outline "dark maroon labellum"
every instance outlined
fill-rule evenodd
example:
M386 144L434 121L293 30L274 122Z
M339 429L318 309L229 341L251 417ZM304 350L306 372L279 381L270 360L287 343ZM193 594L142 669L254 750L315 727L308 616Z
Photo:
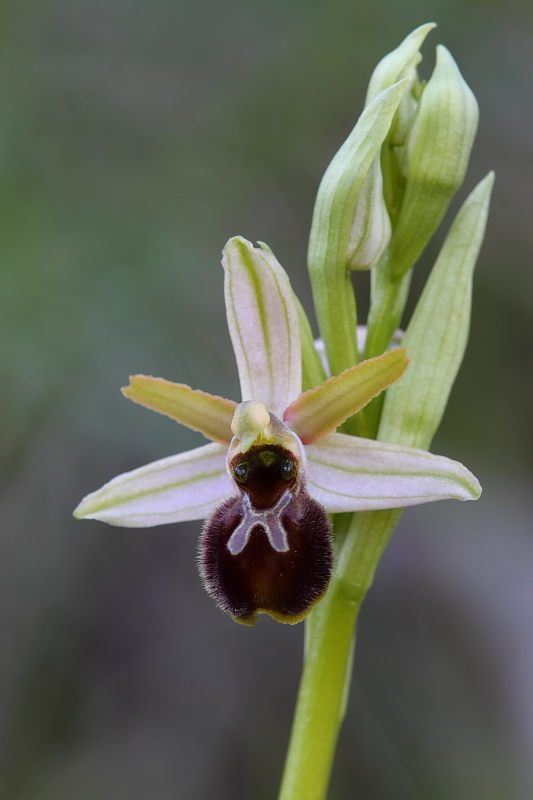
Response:
M322 506L309 496L298 477L298 467L293 453L278 445L258 445L232 459L231 470L241 491L239 496L230 498L217 508L205 525L199 544L199 566L204 585L219 606L237 621L247 625L254 625L259 613L266 613L279 621L293 623L300 621L322 597L327 589L333 565L333 554L330 522Z

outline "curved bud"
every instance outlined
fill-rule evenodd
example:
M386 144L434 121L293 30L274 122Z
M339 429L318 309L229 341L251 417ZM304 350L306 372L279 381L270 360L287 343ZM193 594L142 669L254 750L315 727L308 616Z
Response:
M453 196L463 181L478 122L478 107L475 97L463 78L453 58L446 48L438 45L436 65L430 80L422 93L417 112L399 159L401 170L406 180L405 191L390 246L390 255L393 279L400 279L414 264L441 221Z
M427 23L416 28L402 41L400 45L382 59L375 68L370 79L366 97L365 105L369 104L380 92L392 85L402 78L411 77L421 59L419 50L430 31L436 27L436 23Z
M353 130L332 160L323 177L317 194L309 242L308 263L316 312L321 335L325 345L332 373L336 374L356 364L358 360L356 337L356 311L354 294L347 268L351 235L357 203L364 181L376 158L389 131L391 123L408 81L400 81L379 94L364 111Z
M399 80L405 78L409 79L409 84L402 98L394 118L388 140L389 145L396 147L402 145L417 108L421 93L421 84L418 76L417 67L422 58L419 50L430 31L436 27L435 23L429 23L418 27L407 36L395 50L388 54L378 63L370 79L365 102L367 106L377 94L395 83Z
M349 270L369 270L379 259L389 243L391 232L390 220L383 195L383 181L379 155L377 155L364 180L356 205L350 235L347 266Z

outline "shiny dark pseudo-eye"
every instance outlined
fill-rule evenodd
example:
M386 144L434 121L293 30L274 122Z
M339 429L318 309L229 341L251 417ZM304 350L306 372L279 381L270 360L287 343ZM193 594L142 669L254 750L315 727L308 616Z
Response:
M301 479L296 459L290 451L279 445L259 445L233 458L229 468L240 491L238 496L232 497L219 506L205 524L199 544L199 568L206 589L220 607L240 623L254 625L259 613L265 613L282 622L295 623L301 620L323 596L327 589L333 565L333 553L330 521L323 507L309 496Z

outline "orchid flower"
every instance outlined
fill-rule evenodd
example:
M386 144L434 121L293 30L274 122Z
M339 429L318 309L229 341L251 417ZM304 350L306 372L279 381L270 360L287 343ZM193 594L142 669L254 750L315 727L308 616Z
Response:
M242 399L241 404L159 378L136 375L122 392L129 398L202 433L211 443L120 475L83 499L74 513L77 518L91 518L126 527L147 527L175 522L208 518L200 541L200 571L208 592L236 621L253 626L259 613L267 613L279 621L292 623L300 621L326 593L334 561L331 530L327 513L403 507L446 498L475 499L481 491L477 480L462 464L420 449L346 435L335 430L405 372L408 365L406 350L399 348L363 362L302 393L302 361L298 312L288 277L270 250L256 248L239 236L229 240L223 252L227 319L239 374Z

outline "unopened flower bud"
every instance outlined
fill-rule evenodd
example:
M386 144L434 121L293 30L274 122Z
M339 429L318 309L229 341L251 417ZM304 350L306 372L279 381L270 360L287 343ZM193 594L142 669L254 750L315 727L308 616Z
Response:
M358 357L355 333L356 325L356 307L351 283L347 278L347 266L355 251L350 246L358 201L364 183L380 151L408 82L400 81L377 95L362 114L351 134L334 157L321 181L314 210L308 253L308 263L320 332L324 340L332 373L337 374L357 363Z
M422 88L416 69L422 58L419 50L430 31L436 27L435 23L429 23L420 26L409 34L394 51L388 54L378 63L370 79L366 97L365 105L369 104L377 94L402 79L407 78L410 82L401 100L393 121L389 137L389 144L395 146L402 145L417 108Z
M375 68L370 79L366 97L365 105L369 104L379 93L403 78L412 77L416 72L416 66L420 63L421 57L419 50L430 31L436 27L435 23L428 23L418 27L403 40L400 45L382 59Z
M375 158L366 176L356 203L355 212L350 234L347 267L351 270L369 270L379 259L389 242L391 234L391 225L383 194L383 181L379 156Z
M448 50L438 45L436 65L430 80L423 90L416 114L406 138L403 153L399 153L400 168L406 180L405 191L390 246L390 254L394 278L401 278L414 264L441 221L453 196L463 181L478 122L478 109L476 100Z
M423 87L416 68L422 59L420 48L428 35L435 26L433 22L418 27L410 33L395 50L385 56L376 66L369 82L365 104L369 104L377 94L401 79L406 79L408 84L392 121L391 127L381 151L381 162L383 181L383 193L390 217L394 226L400 209L405 187L405 178L401 166L404 145L406 137L417 111Z

